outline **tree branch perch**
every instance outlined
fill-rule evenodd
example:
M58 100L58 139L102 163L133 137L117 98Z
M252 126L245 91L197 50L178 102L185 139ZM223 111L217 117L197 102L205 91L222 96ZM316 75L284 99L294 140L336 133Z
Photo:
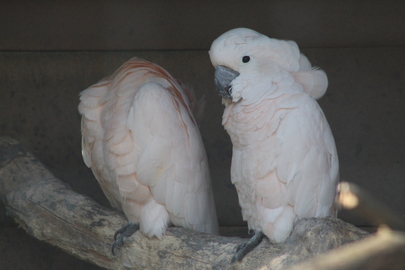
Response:
M229 264L238 244L248 241L237 237L226 237L210 235L174 227L168 229L166 234L161 240L148 238L138 231L132 237L128 238L125 245L116 250L116 256L111 255L111 248L114 232L128 221L123 214L103 207L88 197L75 193L63 182L55 177L31 154L16 141L7 137L1 137L0 142L0 197L9 213L30 235L56 246L77 257L108 269L281 269L345 244L365 237L367 233L349 224L337 219L304 219L296 225L292 234L284 244L272 244L266 238L257 248L247 255L241 263Z

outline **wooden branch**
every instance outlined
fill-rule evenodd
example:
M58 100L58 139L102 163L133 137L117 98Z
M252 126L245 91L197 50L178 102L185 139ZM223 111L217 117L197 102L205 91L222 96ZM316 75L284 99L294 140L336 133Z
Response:
M259 246L245 257L243 261L230 265L229 263L238 245L248 240L239 238L216 236L195 232L181 228L169 228L166 234L161 240L148 238L139 232L128 238L124 246L116 250L117 256L111 255L111 246L114 232L128 221L121 213L104 208L89 198L76 193L60 180L55 178L33 155L28 152L15 140L3 136L0 140L0 197L10 215L30 234L84 260L108 269L264 269L279 269L286 266L290 266L315 255L365 237L367 233L341 220L329 218L321 219L314 218L301 220L295 227L291 236L282 244L272 244L266 238Z
M317 270L321 269L336 270L361 269L374 270L383 270L387 269L392 270L401 270L405 269L405 233L394 231L386 227L381 227L377 232L376 236L370 237L361 241L354 243L343 248L334 250L316 257L308 261L292 267L287 270Z

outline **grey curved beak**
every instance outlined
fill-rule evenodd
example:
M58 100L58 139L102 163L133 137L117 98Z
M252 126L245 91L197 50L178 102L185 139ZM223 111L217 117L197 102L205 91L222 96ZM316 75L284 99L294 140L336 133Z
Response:
M215 70L215 74L214 75L216 88L222 98L227 99L231 99L232 97L232 82L236 77L240 75L240 73L229 68L225 66L217 66Z

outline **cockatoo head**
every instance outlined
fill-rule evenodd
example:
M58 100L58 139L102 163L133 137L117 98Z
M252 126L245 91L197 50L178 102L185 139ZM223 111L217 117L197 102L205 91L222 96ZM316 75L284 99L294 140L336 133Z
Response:
M307 68L311 72L311 66L306 57L300 54L297 44L292 41L288 41L273 39L247 28L237 28L224 33L212 43L209 53L211 61L215 69L215 84L220 95L225 99L236 102L242 99L250 100L259 99L264 93L270 89L276 89L270 87L273 83L278 83L291 73L297 72Z

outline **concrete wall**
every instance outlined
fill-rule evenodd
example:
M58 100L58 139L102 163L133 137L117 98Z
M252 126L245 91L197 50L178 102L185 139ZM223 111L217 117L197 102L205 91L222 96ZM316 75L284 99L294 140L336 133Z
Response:
M212 41L225 31L242 26L251 28L275 38L295 40L313 64L325 70L329 78L329 89L320 102L334 134L339 154L341 179L354 182L368 190L379 200L385 203L405 218L405 88L405 18L405 2L393 1L198 1L0 1L0 134L16 138L35 154L56 176L67 182L78 192L88 195L105 206L109 205L92 174L82 161L80 145L80 118L77 111L78 93L114 71L129 58L136 56L158 63L178 78L194 87L198 96L205 95L207 103L205 117L201 130L209 159L220 226L244 226L237 201L237 194L230 181L229 172L231 156L231 143L221 124L223 108L213 85L213 71L207 52ZM5 216L4 207L0 204L0 250L3 255L0 259L0 269L96 269L30 237ZM367 220L342 212L339 217L358 226L371 225Z

